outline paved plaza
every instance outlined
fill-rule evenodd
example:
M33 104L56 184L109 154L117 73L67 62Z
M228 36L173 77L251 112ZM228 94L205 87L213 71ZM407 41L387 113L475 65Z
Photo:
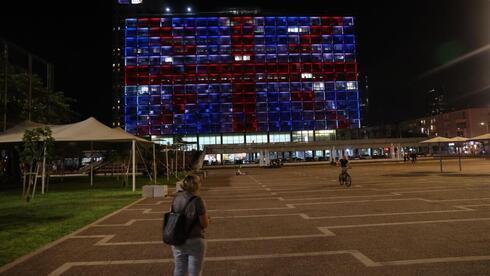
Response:
M354 164L351 172L353 184L349 189L338 185L338 168L327 165L320 166L286 167L278 169L249 168L245 176L235 176L233 170L210 170L202 194L207 203L211 220L207 235L208 247L203 275L490 275L490 160L463 160L463 173L459 173L456 159L444 163L447 173L440 174L438 161L423 161L416 164L401 163ZM171 275L173 268L171 249L161 242L162 215L169 207L171 198L141 200L66 237L36 254L20 259L1 274L10 275Z

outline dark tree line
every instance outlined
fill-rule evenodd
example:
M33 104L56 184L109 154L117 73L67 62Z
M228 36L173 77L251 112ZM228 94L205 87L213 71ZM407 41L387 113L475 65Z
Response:
M13 65L9 63L7 70L7 99L5 99L5 60L0 56L0 135L3 130L4 115L6 112L7 118L7 130L15 125L28 119L29 117L29 75L25 69ZM33 73L31 87L31 120L35 122L50 124L59 124L73 122L79 116L70 107L75 103L74 99L67 97L60 91L51 91L44 85L40 76ZM0 145L0 186L10 185L19 182L20 178L19 157L19 145ZM5 113L5 100L7 100L7 107Z

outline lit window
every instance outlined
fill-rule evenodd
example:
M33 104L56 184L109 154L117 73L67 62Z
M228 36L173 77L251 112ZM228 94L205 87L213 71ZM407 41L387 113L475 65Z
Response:
M242 56L235 56L235 61L241 61L242 60Z
M299 28L297 27L288 27L288 33L297 33L299 32Z
M149 90L148 86L142 85L144 86L140 86L138 87L139 89L138 94L146 94L150 91Z
M173 58L171 57L165 57L164 59L165 63L172 63L173 62Z
M302 72L301 77L307 79L311 79L312 77L312 73L303 73Z
M244 62L246 60L250 60L250 56L246 55L244 55L243 58Z
M314 90L319 91L325 90L324 89L324 83L322 82L314 82L313 84Z
M353 81L348 81L347 84L347 90L353 90L357 89L357 82Z

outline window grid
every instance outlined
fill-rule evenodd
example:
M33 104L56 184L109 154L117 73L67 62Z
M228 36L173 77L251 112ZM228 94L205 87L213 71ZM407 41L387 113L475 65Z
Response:
M125 22L125 68L124 89L126 130L139 135L157 135L248 132L275 132L329 129L359 127L360 121L353 17L255 17L241 16L237 17L190 17L128 18Z

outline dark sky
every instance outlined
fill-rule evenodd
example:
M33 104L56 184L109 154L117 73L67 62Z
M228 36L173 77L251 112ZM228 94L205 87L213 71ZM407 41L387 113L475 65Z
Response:
M361 1L347 0L315 1L311 0L291 1L226 1L208 0L204 1L187 1L197 11L215 11L228 7L257 7L268 13L300 14L322 13L334 15L352 15L356 17L356 30L358 38L358 58L362 75L367 75L369 80L370 114L368 118L371 124L395 121L425 115L425 94L430 88L441 89L449 96L449 105L455 108L470 106L490 106L490 49L477 55L431 74L426 73L460 56L490 44L490 0L463 0ZM111 120L111 30L115 4L110 0L95 1L9 1L8 6L2 2L0 10L0 35L55 63L55 88L78 100L75 108L83 118L93 116L107 123ZM145 6L138 9L156 10L168 5L175 11L184 9L185 1L162 1L144 0Z

